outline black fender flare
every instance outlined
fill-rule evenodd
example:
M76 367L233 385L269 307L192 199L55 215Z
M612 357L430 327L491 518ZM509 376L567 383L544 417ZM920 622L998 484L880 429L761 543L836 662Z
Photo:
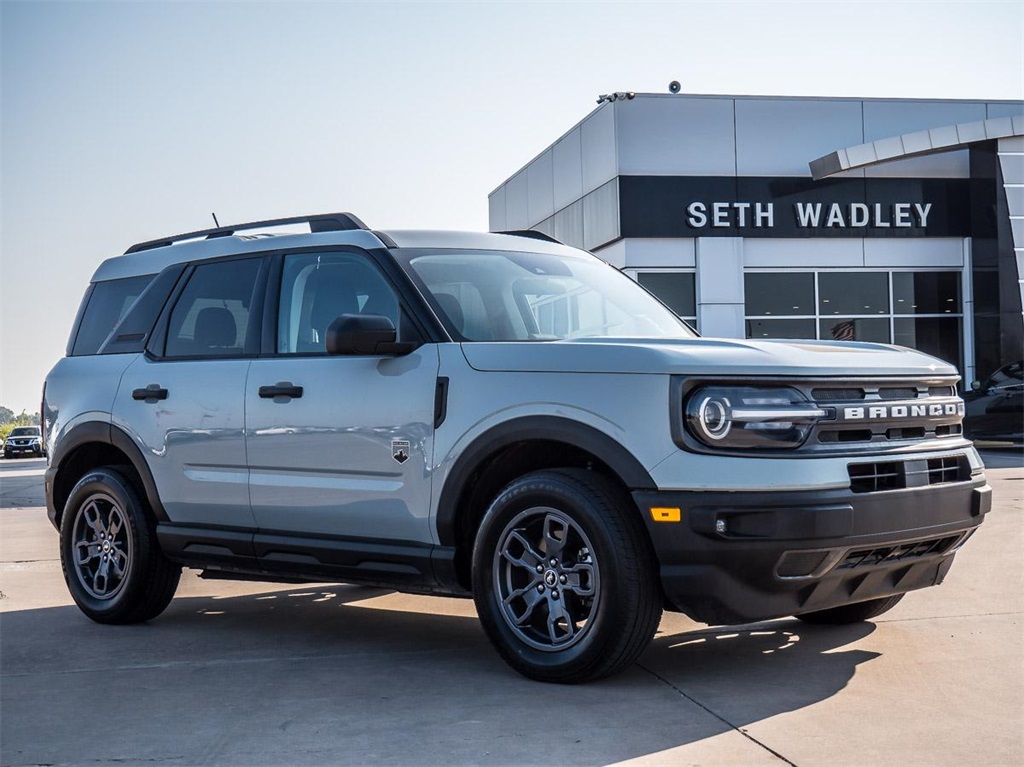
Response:
M125 454L139 477L146 496L157 520L161 522L170 521L161 502L154 479L142 452L136 443L124 430L110 423L92 421L76 425L64 435L51 450L49 466L46 472L46 501L51 520L57 519L54 497L55 481L63 463L80 447L89 443L100 443L110 445Z
M608 435L591 426L566 418L551 416L525 416L501 423L489 429L472 441L460 455L446 479L439 498L436 525L441 546L456 546L456 519L459 501L468 482L476 470L499 450L520 442L535 440L561 442L589 452L615 472L629 490L655 490L656 486L648 471L625 447Z

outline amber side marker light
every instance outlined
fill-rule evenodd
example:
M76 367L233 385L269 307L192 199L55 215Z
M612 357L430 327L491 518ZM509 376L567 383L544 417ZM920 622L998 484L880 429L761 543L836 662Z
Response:
M681 522L681 509L677 507L651 507L650 510L651 517L654 522Z

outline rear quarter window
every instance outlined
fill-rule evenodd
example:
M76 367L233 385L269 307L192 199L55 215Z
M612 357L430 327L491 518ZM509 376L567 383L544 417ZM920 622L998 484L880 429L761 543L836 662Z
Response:
M117 323L121 320L152 280L154 275L139 276L95 283L87 294L80 321L71 351L71 356L79 356L96 354Z

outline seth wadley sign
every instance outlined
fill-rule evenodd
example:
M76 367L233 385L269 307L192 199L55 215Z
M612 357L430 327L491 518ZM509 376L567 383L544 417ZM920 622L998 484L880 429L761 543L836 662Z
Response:
M800 228L816 228L821 226L838 229L857 228L927 228L932 203L918 203L900 202L887 205L859 203L846 203L796 202L791 206L796 226ZM686 208L688 225L692 228L775 228L775 203L749 202L705 202L691 202Z

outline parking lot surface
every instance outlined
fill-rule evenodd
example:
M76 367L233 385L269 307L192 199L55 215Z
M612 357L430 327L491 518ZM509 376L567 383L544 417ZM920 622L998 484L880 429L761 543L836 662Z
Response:
M62 579L56 537L42 506L42 460L0 461L0 765L68 764L468 764L1011 765L1024 763L1024 574L1024 461L1019 451L986 451L995 508L960 555L944 585L909 595L897 608L871 623L845 627L810 627L790 618L739 627L706 627L666 613L657 636L638 664L615 678L584 686L554 686L528 681L508 669L486 641L470 601L409 596L351 585L283 585L202 580L187 570L176 598L161 617L145 625L117 627L93 624L74 607Z

